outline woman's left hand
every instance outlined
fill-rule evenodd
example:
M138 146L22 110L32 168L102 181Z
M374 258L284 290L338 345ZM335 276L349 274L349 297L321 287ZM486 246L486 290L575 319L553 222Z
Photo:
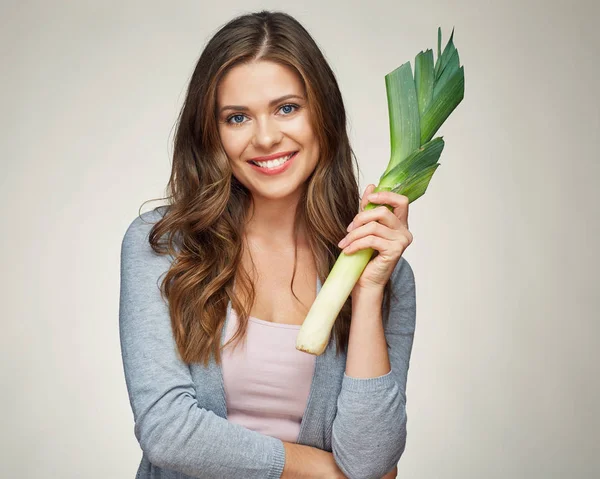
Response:
M409 199L405 196L389 191L379 191L374 199L368 195L377 187L371 184L367 186L361 201L361 211L357 214L348 228L348 235L337 245L343 249L344 254L351 254L362 249L371 248L376 250L376 254L370 260L355 286L353 292L358 288L363 289L374 289L382 292L400 258L405 250L412 242L413 236L408 229L408 211ZM374 209L363 210L368 203L380 204ZM392 212L384 205L388 205L393 208Z

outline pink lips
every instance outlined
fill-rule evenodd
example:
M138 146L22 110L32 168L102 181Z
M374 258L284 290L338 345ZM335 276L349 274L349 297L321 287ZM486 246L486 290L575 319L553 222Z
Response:
M248 163L251 167L266 175L275 175L287 170L292 162L296 158L298 151L292 155L292 157L279 167L273 168L266 168L260 167L252 163Z
M275 153L271 155L259 157L252 158L248 161L258 161L256 162L274 160L284 156L287 156L294 153L294 151L288 151L286 152L281 152Z

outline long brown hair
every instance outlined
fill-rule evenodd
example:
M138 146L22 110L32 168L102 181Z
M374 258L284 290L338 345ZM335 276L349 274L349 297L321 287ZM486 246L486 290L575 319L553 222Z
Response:
M346 131L346 113L335 76L315 42L303 26L291 16L282 12L261 11L236 17L222 27L209 41L196 64L177 123L171 175L167 186L168 202L164 215L153 227L149 236L150 245L158 254L171 254L174 259L161 284L161 292L168 301L173 333L181 359L187 363L200 362L207 366L212 353L218 365L221 360L221 336L229 298L239 318L240 328L232 341L239 341L245 336L249 314L255 298L255 291L250 277L241 266L243 242L243 230L252 201L251 193L234 176L227 156L222 146L217 126L216 93L220 79L235 65L262 60L276 62L292 69L300 76L306 91L309 115L320 146L320 157L313 172L306 181L295 217L296 233L300 224L304 224L319 278L323 283L340 253L337 243L346 233L346 228L359 210L360 198L356 177L359 168ZM336 319L332 337L336 337L337 351L347 351L351 316L351 297L349 297ZM244 303L233 294L234 281L247 299ZM389 281L384 294L389 312ZM296 269L296 260L291 284L292 294L297 298L292 287Z

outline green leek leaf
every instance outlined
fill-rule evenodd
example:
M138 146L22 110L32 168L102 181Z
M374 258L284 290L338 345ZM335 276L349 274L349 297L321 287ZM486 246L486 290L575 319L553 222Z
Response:
M464 67L460 67L459 55L453 43L454 28L447 44L441 53L441 28L438 28L437 58L434 66L432 50L421 51L415 58L415 74L413 79L410 63L406 62L385 76L390 128L390 160L387 167L374 191L391 191L406 196L411 203L423 195L426 191L434 173L440 165L438 161L444 146L443 137L432 139L437 131L464 97ZM296 349L315 355L321 355L328 344L332 328L340 311L375 251L369 247L348 255L341 253L331 270L297 335ZM364 209L369 210L380 205L369 202ZM389 205L385 205L389 210L394 209Z

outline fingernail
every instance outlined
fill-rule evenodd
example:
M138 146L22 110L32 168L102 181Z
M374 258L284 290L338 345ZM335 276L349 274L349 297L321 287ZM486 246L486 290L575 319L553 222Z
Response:
M351 222L349 226L348 224L347 231L347 232L351 231L353 228L353 222Z
M372 200L373 200L377 199L379 195L377 194L379 193L373 193L368 195L367 199Z

